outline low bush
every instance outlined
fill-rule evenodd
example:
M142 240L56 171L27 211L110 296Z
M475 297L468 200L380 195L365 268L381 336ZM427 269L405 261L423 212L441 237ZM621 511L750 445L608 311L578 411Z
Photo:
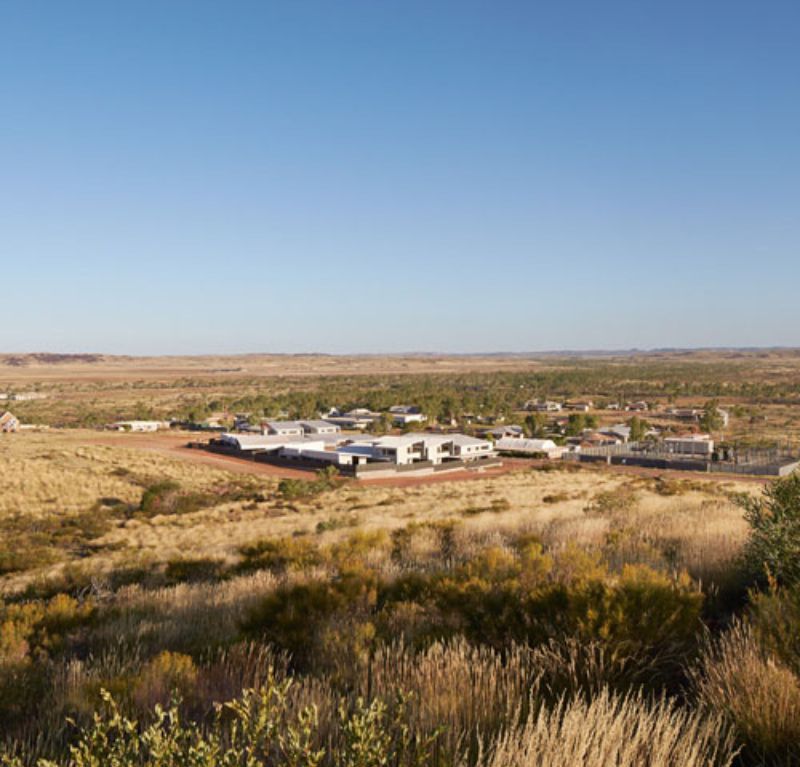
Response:
M278 574L285 574L292 570L305 570L320 565L323 561L323 554L313 541L302 538L283 537L285 538L267 538L256 541L240 548L242 559L237 568L238 572L252 572L258 570L265 569Z
M750 527L750 536L744 553L745 561L753 577L762 584L772 581L782 585L800 584L800 472L774 482L764 487L760 497L742 495L738 497L738 503L744 509L745 517Z

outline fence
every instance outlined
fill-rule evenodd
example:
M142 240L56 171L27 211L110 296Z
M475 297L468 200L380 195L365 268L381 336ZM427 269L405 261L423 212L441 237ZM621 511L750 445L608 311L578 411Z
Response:
M722 448L710 456L680 454L661 443L633 443L614 445L582 449L580 453L568 455L570 459L588 463L606 463L610 465L623 465L670 470L691 471L778 477L787 476L800 467L800 461L790 450L778 447L770 448Z

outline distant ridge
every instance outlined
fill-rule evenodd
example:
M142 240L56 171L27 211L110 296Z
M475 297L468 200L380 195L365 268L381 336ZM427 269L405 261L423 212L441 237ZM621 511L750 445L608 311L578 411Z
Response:
M667 355L684 356L711 354L719 355L800 354L800 347L781 346L749 347L661 347L650 349L568 349L518 352L504 351L468 352L362 352L334 354L327 352L263 352L145 355L133 355L94 353L69 353L37 352L0 354L0 366L15 367L75 365L83 366L98 365L117 365L126 363L155 362L170 360L198 363L211 360L315 360L376 359L411 359L432 361L449 359L518 360L554 359L658 357Z

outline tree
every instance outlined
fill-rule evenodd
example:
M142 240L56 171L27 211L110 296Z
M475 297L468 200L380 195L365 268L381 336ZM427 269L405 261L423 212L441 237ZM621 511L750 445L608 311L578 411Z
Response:
M633 416L628 423L630 430L629 440L633 442L638 442L643 440L648 430L648 425L644 420L637 416Z
M760 497L742 495L737 502L744 511L746 520L750 527L750 536L745 548L745 561L751 573L762 582L771 580L781 585L800 584L800 474L796 473L785 478L777 480L764 488Z
M568 422L566 429L566 434L569 436L578 436L583 432L586 427L586 418L583 413L574 413L569 415Z
M700 419L700 425L703 430L709 433L720 430L724 428L724 419L717 406L718 404L716 400L712 400L707 402L704 408L703 414Z
M371 431L376 434L384 434L391 430L392 426L392 417L387 413L381 413L379 417L372 422Z
M540 438L546 436L547 419L545 415L541 413L532 413L526 416L524 424L528 436L536 438Z

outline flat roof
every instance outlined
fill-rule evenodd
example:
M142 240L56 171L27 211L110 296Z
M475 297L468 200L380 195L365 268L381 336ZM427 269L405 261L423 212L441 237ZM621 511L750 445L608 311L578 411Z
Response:
M292 421L268 420L264 422L271 428L278 429L302 429L302 423L298 421Z

